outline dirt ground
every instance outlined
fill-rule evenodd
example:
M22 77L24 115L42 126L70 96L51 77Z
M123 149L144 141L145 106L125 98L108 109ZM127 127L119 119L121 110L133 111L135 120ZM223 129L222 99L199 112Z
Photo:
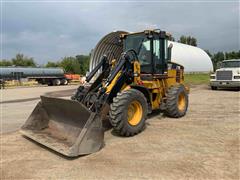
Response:
M26 120L29 115L40 99L40 95L45 95L57 97L62 97L71 96L71 95L78 86L74 85L70 85L66 86L50 86L30 87L10 89L5 89L0 91L0 95L1 117L1 127L0 132L6 133L7 132L17 131Z
M1 160L1 179L108 179L240 179L239 138L240 116L240 92L228 90L211 91L207 86L197 86L191 89L190 96L189 111L185 117L178 119L173 119L165 117L160 114L151 115L147 121L147 127L142 133L136 136L128 138L124 138L114 135L111 129L105 132L105 147L100 151L93 154L72 159L65 158L21 136L18 131L4 133L1 137L1 147L2 153ZM25 108L21 122L24 123L24 116L26 119L30 112ZM20 102L15 102L15 109L18 104L18 110L24 109ZM28 109L35 106L36 101L29 101ZM9 119L3 119L3 123ZM10 114L7 118L12 118Z

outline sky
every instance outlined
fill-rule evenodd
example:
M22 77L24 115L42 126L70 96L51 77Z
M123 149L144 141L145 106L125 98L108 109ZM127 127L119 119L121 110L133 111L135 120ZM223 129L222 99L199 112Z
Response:
M1 3L1 15L2 59L11 59L18 53L22 53L29 57L33 57L36 62L41 65L49 61L57 61L66 56L74 56L78 54L88 54L103 36L115 30L122 30L132 32L155 28L169 32L177 39L182 35L188 35L196 37L198 41L198 47L210 50L210 52L240 50L239 43L240 39L239 28L239 17L240 9L238 0L234 1L218 0L220 1L197 1L193 2L188 0L180 1L108 1L101 2L93 1L92 2L86 1L82 2L76 1L14 1L8 0Z

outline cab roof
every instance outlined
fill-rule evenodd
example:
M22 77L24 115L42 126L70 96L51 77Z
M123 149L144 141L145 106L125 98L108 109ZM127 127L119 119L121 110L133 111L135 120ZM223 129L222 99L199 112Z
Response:
M159 29L148 29L143 31L133 32L125 33L121 34L121 37L124 37L130 35L139 34L143 33L148 34L159 34L163 33L167 38L170 38L172 36L169 32L163 31Z

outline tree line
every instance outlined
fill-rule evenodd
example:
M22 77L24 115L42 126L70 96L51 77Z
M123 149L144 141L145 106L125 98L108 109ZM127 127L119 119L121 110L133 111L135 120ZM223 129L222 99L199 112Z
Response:
M177 42L193 46L197 46L197 39L195 37L191 36L186 36L182 35L182 37L181 35L178 41L177 39ZM176 41L174 37L172 35L170 38L171 41Z
M5 59L0 61L0 66L12 66L31 67L62 67L65 71L67 73L78 74L85 75L88 70L89 66L90 59L90 55L78 55L74 57L73 56L65 57L58 61L57 62L53 61L49 61L43 66L38 66L37 64L32 57L28 57L23 55L24 54L17 54L16 57L12 58L11 60L7 60Z
M61 60L56 62L50 61L44 66L46 67L62 67L65 71L65 72L69 73L85 75L89 68L90 59L90 55L78 55L74 57L70 56L71 57L65 57Z
M8 60L4 59L0 61L0 66L17 66L32 67L36 67L36 64L33 58L31 57L24 56L23 54L17 54L15 57L10 60Z

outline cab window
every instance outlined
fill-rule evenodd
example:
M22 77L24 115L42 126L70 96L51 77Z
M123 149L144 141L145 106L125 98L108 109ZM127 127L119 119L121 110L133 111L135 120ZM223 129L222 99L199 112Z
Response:
M155 73L157 73L162 74L163 72L163 62L161 58L162 55L160 49L161 49L160 45L161 47L160 40L158 39L154 39L153 42L153 58Z
M141 73L152 73L151 51L151 40L147 39L144 39L143 43L142 41L142 45L141 47L138 55L141 67Z
M151 64L151 53L150 44L150 40L148 40L146 39L142 44L142 46L139 52L139 55L138 55L140 62L141 65Z

